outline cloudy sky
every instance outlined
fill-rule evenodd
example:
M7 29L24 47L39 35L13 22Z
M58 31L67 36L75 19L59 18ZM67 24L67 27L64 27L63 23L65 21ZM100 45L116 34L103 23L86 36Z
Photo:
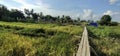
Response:
M34 9L36 13L37 12L43 12L45 14L49 14L53 16L64 15L68 15L72 17L73 18L75 18L80 17L81 19L90 20L90 19L93 20L98 20L102 17L100 16L107 15L111 15L113 21L117 21L120 22L120 0L0 0L0 4L3 4L9 8L7 9L18 9L23 11L25 9L23 8Z

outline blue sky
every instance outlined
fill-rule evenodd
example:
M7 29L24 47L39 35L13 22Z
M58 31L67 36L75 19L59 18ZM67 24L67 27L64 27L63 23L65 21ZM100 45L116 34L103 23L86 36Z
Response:
M120 0L0 0L0 4L3 4L9 8L7 9L18 9L23 11L25 9L23 8L34 9L36 13L37 12L43 12L45 14L49 14L55 16L61 15L60 16L64 15L68 15L75 19L78 17L82 18L80 19L93 20L98 20L102 17L100 16L107 15L111 15L113 21L117 21L120 22Z

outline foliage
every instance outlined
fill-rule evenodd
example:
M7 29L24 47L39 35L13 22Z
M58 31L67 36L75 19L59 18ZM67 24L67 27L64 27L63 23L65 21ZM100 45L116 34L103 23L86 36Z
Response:
M31 23L11 22L13 23L9 22L0 22L0 49L1 53L0 51L0 56L72 56L74 52L75 54L77 50L77 44L78 44L80 39L78 37L74 37L80 35L82 32L82 27L73 25L64 26L60 26L56 24L37 24ZM29 35L24 35L24 34L28 34ZM33 35L35 36L30 36ZM40 36L37 36L38 35ZM42 36L43 35L45 36Z
M112 19L110 15L106 15L102 16L102 17L100 21L100 25L110 25L111 19Z
M35 24L35 23L21 23L21 22L0 22L0 24L2 26L20 27L21 28L21 27L24 27L24 28L40 29L40 28L43 28L47 30L48 29L48 30L56 30L57 31L65 32L70 34L75 34L76 35L83 32L82 31L83 29L81 29L81 26L76 26L76 25L67 25L67 26L61 26L56 24L42 24L40 23L40 24ZM83 28L83 27L82 27Z
M118 26L118 22L111 22L110 26Z
M33 14L34 10L32 9L33 10L25 9L24 10L24 11L27 16L27 18L31 18L29 17Z
M6 6L0 4L0 20L4 19L2 18L6 16L6 18L9 14L9 11Z
M43 14L41 11L40 13L34 12L34 9L28 10L30 9L24 9L24 11L21 11L17 9L14 9L8 10L7 7L3 6L5 5L0 5L0 21L4 21L15 22L19 21L20 22L26 22L37 23L41 22L48 23L52 23L65 24L74 24L73 19L69 16L67 16L63 15L63 17L57 16L56 17L49 15L43 15ZM79 23L80 19L78 18L79 21L76 21L76 23Z
M120 50L119 52L120 48L120 40L119 42L120 38L119 39L120 35L120 31L119 28L120 26L106 26L92 27L89 26L88 28L89 30L89 35L91 38L90 37L91 45L95 50L99 56L120 56Z

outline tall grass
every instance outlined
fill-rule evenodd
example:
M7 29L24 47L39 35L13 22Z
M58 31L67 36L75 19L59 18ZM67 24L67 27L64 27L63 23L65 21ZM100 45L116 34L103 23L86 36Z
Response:
M89 35L91 38L90 37L92 47L94 48L99 55L100 56L120 56L120 29L119 31L120 26L102 26L98 27L88 27L89 31Z
M48 30L46 29L51 30L55 30L68 33L72 34L76 34L79 35L77 34L82 33L83 29L82 28L84 27L72 25L62 26L55 24L42 24L28 23L14 22L10 23L12 22L0 22L0 26L7 26L12 27L25 28L39 29L41 28L44 29Z
M55 24L38 24L26 23L22 23L18 22L20 23L12 22L14 23L6 22L0 22L0 56L72 56L74 52L75 54L77 50L77 44L78 44L80 39L77 37L75 36L81 35L82 31L82 27L73 25L64 26L60 26Z

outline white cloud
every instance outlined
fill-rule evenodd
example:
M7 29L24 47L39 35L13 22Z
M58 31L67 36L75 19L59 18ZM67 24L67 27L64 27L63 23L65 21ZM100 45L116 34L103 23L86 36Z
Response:
M92 10L88 9L84 9L83 12L83 19L92 19L93 15L93 14Z
M9 6L10 10L11 8L18 9L24 11L25 8L32 9L36 10L34 11L38 13L41 12L42 12L46 15L47 14L49 14L53 16L57 16L60 15L58 16L66 15L70 16L74 19L77 19L75 18L79 17L82 19L86 19L84 20L88 19L86 20L91 19L93 20L95 18L96 20L97 16L98 15L94 15L92 11L93 10L88 9L84 9L83 12L83 14L80 14L80 12L70 11L65 11L61 10L63 11L59 10L53 9L49 4L41 2L43 1L41 0L32 1L35 3L33 4L31 4L26 1L28 0L11 0L18 3L22 5L19 7Z
M113 12L109 10L105 12L104 11L103 15L113 15Z
M107 11L102 14L105 15L110 15L112 17L112 21L120 22L120 17L119 19L120 15L120 12L113 11L109 10L107 10Z
M118 0L109 0L109 2L111 5L116 3Z
M0 4L7 6L6 5L9 7L12 6L4 2L4 0L0 0Z
M91 9L84 9L83 12L82 18L85 19L89 20L93 20L97 18L98 18L98 16L94 14L93 13Z
M111 16L119 14L118 12L114 12L110 10L107 11L102 14L105 15L111 15Z
M92 20L97 21L98 20L100 16L96 14L95 15L91 9L84 9L83 12L82 16L81 14L82 18L82 19L87 20Z
M26 1L25 3L26 0L12 0L19 3L23 5L27 5Z
M40 13L38 12L42 12L46 15L47 14L53 15L51 16L56 16L61 15L59 16L65 15L72 16L70 17L74 18L78 17L78 14L80 15L80 13L77 13L74 11L62 11L54 9L52 9L52 7L48 4L42 2L42 0L38 0L33 2L36 4L31 4L26 2L26 0L12 0L18 3L22 4L21 7L17 8L18 7L10 7L13 8L19 9L23 11L24 9L25 8L30 9L34 9L36 11L34 12Z

